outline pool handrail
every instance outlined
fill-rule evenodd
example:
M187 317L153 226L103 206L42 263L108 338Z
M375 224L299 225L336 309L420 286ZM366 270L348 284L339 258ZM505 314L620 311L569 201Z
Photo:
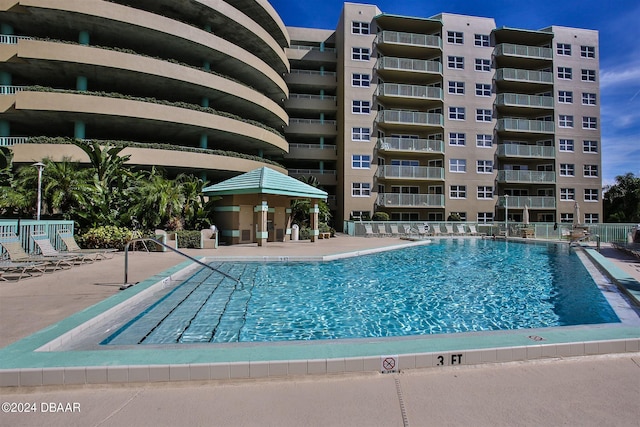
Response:
M128 283L128 252L131 244L137 242L152 241L157 244L179 254L200 265L216 272L244 286L240 279L234 277L198 260L195 258L154 238L148 237L142 237L138 238L135 238L127 242L124 249L125 254L124 267L124 282L120 289L124 290L134 285Z

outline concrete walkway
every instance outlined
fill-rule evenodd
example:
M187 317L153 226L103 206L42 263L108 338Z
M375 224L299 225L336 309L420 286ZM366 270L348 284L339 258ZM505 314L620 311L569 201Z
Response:
M0 413L0 425L55 426L164 426L187 425L228 426L425 426L458 425L489 426L543 425L594 426L640 426L640 352L620 355L556 358L539 361L408 370L398 374L351 374L296 377L280 379L114 385L19 388L1 388L2 401L29 405L36 413ZM120 253L112 259L17 282L0 282L0 348L10 344L118 292L124 278L124 256ZM187 250L191 256L255 256L326 255L401 243L397 238L357 238L342 236L312 243L276 243L260 248L253 245L222 247L217 250ZM129 257L129 282L143 280L183 261L178 254L135 252ZM640 282L640 262L612 249L603 248L601 254ZM60 409L73 412L60 413Z

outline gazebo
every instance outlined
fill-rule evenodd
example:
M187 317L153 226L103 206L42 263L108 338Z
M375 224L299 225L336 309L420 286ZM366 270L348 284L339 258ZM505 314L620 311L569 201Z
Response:
M220 240L228 244L255 243L262 247L267 241L284 241L286 236L291 234L287 217L291 213L290 204L292 199L311 199L310 215L311 241L318 239L318 201L327 199L326 192L269 168L263 167L207 187L202 190L204 195L221 197L214 210L216 214L216 226L219 230Z

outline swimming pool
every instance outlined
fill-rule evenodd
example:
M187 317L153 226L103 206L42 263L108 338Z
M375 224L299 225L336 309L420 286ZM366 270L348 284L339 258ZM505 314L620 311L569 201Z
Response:
M240 283L207 269L200 270L134 317L101 343L114 345L222 342L256 342L402 336L519 329L618 322L618 318L573 250L566 245L534 244L476 239L444 239L433 244L328 262L212 263L216 268L240 279Z

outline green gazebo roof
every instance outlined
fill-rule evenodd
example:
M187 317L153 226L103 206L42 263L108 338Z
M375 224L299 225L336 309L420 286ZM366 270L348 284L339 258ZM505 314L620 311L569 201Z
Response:
M304 198L327 199L327 192L321 190L296 179L283 174L267 167L263 167L207 187L202 190L203 194L210 196L217 196L243 194L265 194L282 195L297 198Z

